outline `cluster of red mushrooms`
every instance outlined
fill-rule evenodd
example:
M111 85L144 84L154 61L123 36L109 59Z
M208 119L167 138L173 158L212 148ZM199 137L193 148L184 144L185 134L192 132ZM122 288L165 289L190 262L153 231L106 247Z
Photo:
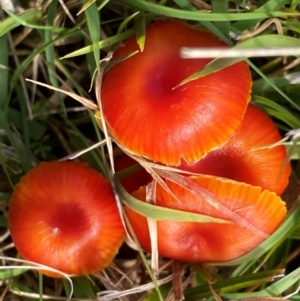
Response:
M287 155L284 146L268 147L281 139L276 126L264 111L249 102L252 82L248 64L241 62L181 85L182 81L204 67L211 60L207 59L186 60L180 57L180 48L185 47L228 47L209 31L194 28L182 21L157 21L147 26L145 48L141 52L134 36L129 38L114 52L113 59L120 61L104 75L101 91L102 112L109 134L126 153L165 168L172 167L177 176L163 178L165 185L156 184L154 205L204 215L223 220L225 223L209 222L157 221L157 242L158 252L161 256L185 262L210 263L222 263L236 259L252 250L277 229L286 215L286 207L280 196L288 184L290 165L286 161ZM110 184L103 176L80 162L44 162L30 171L16 187L11 200L8 219L12 238L19 253L25 259L45 265L71 275L87 275L105 268L115 256L125 237L125 232ZM151 240L147 218L125 205L125 210L139 243L145 251L151 252ZM146 202L146 184L150 176L145 174L145 180L134 183L127 190L134 198ZM56 277L61 274L40 268L42 273Z

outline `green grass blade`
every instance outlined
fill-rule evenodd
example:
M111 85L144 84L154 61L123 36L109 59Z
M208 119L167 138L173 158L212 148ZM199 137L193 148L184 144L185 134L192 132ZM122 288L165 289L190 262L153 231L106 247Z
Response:
M16 154L24 172L28 172L31 167L31 165L30 163L24 155L23 151L21 150L19 145L14 134L11 129L8 123L6 114L0 108L0 128L1 128L5 131L6 135L12 146L13 147Z
M6 270L2 269L0 271L0 280L10 279L11 278L22 274L28 270L30 269L26 267L22 268L22 266L18 267L20 268L15 268L11 269L10 270L9 265Z
M52 30L53 32L57 32L61 30L61 29L56 27L50 26L37 25L34 23L28 23L23 17L23 15L19 16L9 11L5 11L18 25L22 25L29 28L45 30ZM29 20L35 22L38 20Z
M24 59L24 60L20 65L15 71L11 79L10 86L11 90L10 91L10 95L12 92L12 88L13 90L16 84L16 83L20 78L20 77L26 69L33 61L35 57L45 51L49 46L53 45L57 42L66 37L72 35L75 31L76 33L76 29L66 30L62 35L55 39L53 39L49 42L43 45L41 45L34 51Z
M212 287L217 294L221 295L244 288L267 282L272 280L275 275L281 274L282 270L270 270L268 271L264 271L253 274L248 274L240 276L233 278L221 279L212 284ZM186 289L185 294L185 301L193 301L200 300L204 298L207 298L211 296L211 292L207 284L192 288Z
M143 52L146 38L146 32L145 34L146 28L146 20L144 16L140 15L139 15L134 19L135 21L136 39L139 46L141 52Z
M285 36L277 35L265 35L261 36L254 37L248 40L243 41L233 48L236 49L240 49L242 54L242 49L245 48L276 47L280 46L281 47L299 47L300 43L299 39ZM201 77L203 77L244 60L248 57L246 56L240 56L242 57L230 58L217 58L208 63L204 68L190 76L181 82L179 86L183 85L190 81L195 80Z
M265 297L269 297L280 296L292 286L300 281L300 267L297 268L297 269L292 272L281 279L270 285L264 289L260 291L256 292L240 293L224 294L223 296L229 299L244 298L252 298Z
M96 294L95 294L93 285L91 281L88 277L77 277L73 279L74 291L74 296L78 298L87 298L91 300L95 300L96 298Z
M9 77L8 56L8 40L6 35L2 35L4 36L0 36L0 54L1 52L0 59L0 96L1 94L0 101L0 107L3 111L6 108L9 100L8 97L8 87Z
M298 116L294 113L295 114L292 113L282 105L281 105L274 101L264 97L256 95L255 94L252 98L254 102L260 106L271 116L275 117L280 120L287 124L287 125L293 129L296 128L300 128L300 121L299 116Z
M248 20L252 20L263 19L273 17L295 17L300 15L300 12L290 12L290 13L275 11L264 13L266 12L253 12L240 14L234 13L223 14L221 13L202 13L198 11L186 11L179 9L163 6L149 2L141 0L124 0L124 2L136 8L154 13L160 15L176 18L188 20L201 21L229 21Z
M100 67L100 53L99 49L100 31L100 16L98 11L96 2L94 2L89 5L89 6L85 11L88 27L91 39L92 39L92 44L95 63L98 70ZM86 4L90 1L86 0L81 1L85 4Z
M230 265L247 264L249 262L258 258L275 246L280 244L297 226L300 222L300 207L297 207L288 217L284 222L278 229L256 248L247 254L235 260L229 262L218 264L216 265L223 265L225 266Z
M49 45L45 50L46 57L48 68L47 67L48 72L49 80L52 86L59 88L59 83L57 78L57 74L55 64L55 57L54 44L50 44L53 39L53 31L49 30L45 30L45 44ZM54 23L54 21L57 9L58 4L58 0L53 0L50 4L48 8L47 15L46 24L51 27ZM54 92L65 114L65 107L61 97L61 94L56 91Z
M21 24L28 24L28 22L32 22L37 20L42 17L42 12L36 9L32 9L28 11L27 11L20 15L19 15L17 19L13 15L0 22L0 36L2 36L17 27Z
M186 0L173 0L173 2L174 2L180 7L185 10L194 11L198 10L191 4L191 3Z
M214 13L218 13L225 14L225 16L228 12L228 3L227 1L213 0L211 1L212 11ZM214 24L226 37L229 37L230 27L230 22L228 21L215 21Z
M127 193L121 185L117 179L116 180L117 186L119 190L122 197L122 201L130 208L134 211L146 217L156 220L171 221L194 222L204 223L208 222L215 223L231 223L226 220L212 217L200 214L188 212L156 206L146 203L136 199Z
M28 116L28 112L26 104L26 99L25 99L23 91L19 85L16 85L18 95L18 99L20 104L22 116L21 118L22 122L22 128L24 144L23 155L26 159L25 159L27 163L27 172L31 166L32 161L32 157L30 144L30 136L29 123L27 122Z
M288 0L268 0L270 1L265 1L265 3L257 9L256 8L255 13L265 13L278 11L281 8L290 3L290 1ZM266 18L257 18L259 19L247 20L241 20L236 22L232 24L232 29L234 29L239 32L242 32L254 26L259 22Z
M39 281L38 280L39 290L39 300L42 301L43 301L43 276L40 272L38 275Z
M118 34L116 35L101 41L98 44L99 49L110 46L124 40L135 34L135 31L132 29L120 34ZM75 51L74 51L63 57L60 59L64 59L82 55L92 52L93 52L93 45L90 45Z

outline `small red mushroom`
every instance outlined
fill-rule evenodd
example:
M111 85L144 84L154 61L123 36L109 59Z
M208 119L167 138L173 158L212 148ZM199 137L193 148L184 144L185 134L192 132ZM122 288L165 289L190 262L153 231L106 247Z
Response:
M208 153L206 157L198 161L191 163L184 163L177 168L195 173L206 174L232 179L236 181L243 182L276 192L279 196L283 192L287 185L291 170L289 161L287 159L287 153L284 146L279 146L272 148L268 147L280 140L281 136L276 126L268 115L259 108L252 104L249 104L244 118L240 127L228 141L222 147ZM198 143L203 142L199 139Z
M225 219L231 223L217 223L207 222L203 223L171 221L157 221L158 249L159 255L184 262L209 263L222 263L236 259L248 253L262 242L266 237L254 231L249 230L239 225L232 220L221 210L216 209L200 196L178 185L167 180L166 183L173 194L166 191L158 184L156 194L156 206L158 206L207 215L216 218ZM286 207L284 202L273 192L243 183L207 175L191 176L190 179L216 196L222 205L233 211L257 229L267 234L273 233L281 223L286 215ZM125 207L126 212L137 238L143 249L149 252L151 251L151 243L148 226L147 218L129 208ZM131 195L138 199L145 202L146 194L145 185Z
M82 163L74 162L54 162L43 162L26 174L16 186L9 204L8 222L12 238L17 250L24 259L48 266L72 275L87 275L98 271L106 267L114 258L125 237L124 229L110 184L102 175ZM61 277L60 274L46 270L39 270L44 274L54 277Z
M249 101L252 82L248 66L244 61L180 86L177 85L189 76L203 68L211 59L204 59L187 60L180 57L180 47L228 47L209 31L196 29L186 23L178 21L160 21L146 26L146 39L144 51L136 54L118 63L105 74L102 83L101 98L103 113L109 132L122 147L133 153L167 165L179 165L182 159L187 162L194 162L222 144L239 128ZM135 37L130 37L114 53L113 60L139 50ZM194 141L201 141L200 145Z

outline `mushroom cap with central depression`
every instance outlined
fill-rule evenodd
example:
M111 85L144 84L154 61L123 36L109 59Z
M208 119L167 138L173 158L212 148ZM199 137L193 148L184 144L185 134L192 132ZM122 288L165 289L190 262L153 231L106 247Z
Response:
M125 237L124 229L110 184L102 175L82 163L76 162L44 162L28 172L16 186L10 202L8 219L11 235L17 249L24 259L39 263L72 275L87 275L99 271L107 266L112 261ZM50 276L61 277L61 274L39 268L42 273Z
M244 61L225 68L221 70L179 86L180 82L203 68L212 59L184 59L180 57L180 48L185 47L228 47L209 31L196 29L183 22L177 21L160 21L146 26L146 36L144 52L140 51L135 37L128 38L115 52L112 58L115 60L131 56L119 62L104 75L101 91L101 97L103 113L109 131L113 138L129 152L168 165L179 165L182 161L193 162L203 157L210 151L219 147L239 128L249 101L252 82L248 66ZM139 52L130 56L135 51Z

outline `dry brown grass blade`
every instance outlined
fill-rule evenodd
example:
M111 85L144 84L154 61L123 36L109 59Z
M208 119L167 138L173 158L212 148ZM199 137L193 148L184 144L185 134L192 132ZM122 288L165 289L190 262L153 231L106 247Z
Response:
M65 279L69 282L70 288L70 293L68 297L63 299L67 301L71 300L73 293L73 288L74 290L73 283L71 277L75 275L69 275L56 269L49 267L45 265L41 264L31 261L12 257L4 256L0 256L0 260L13 262L13 265L0 266L0 270L14 269L35 270L41 270L41 269L45 270L59 274ZM21 295L26 296L32 298L40 299L41 298L40 294L21 292L19 290L14 291L11 287L10 290L11 292L16 293L16 291L18 291L18 295L21 296ZM42 296L44 300L45 299L52 299L47 297ZM18 266L17 263L21 263ZM56 299L55 296L53 299Z
M126 296L139 293L143 293L155 288L155 284L151 282L137 287L121 291L104 291L97 294L98 296L98 300L105 301L115 300L123 297ZM173 274L163 279L157 280L157 285L161 285L171 281L175 275Z
M236 224L264 238L270 237L268 236L270 235L259 229L225 206L221 204L221 203L215 195L206 189L200 186L190 179L179 174L173 172L167 171L160 169L156 169L156 171L160 176L173 182L190 191L191 193L199 195L202 198L212 206L223 213Z
M27 79L25 80L41 86L48 88L48 89L60 92L69 96L76 100L82 104L87 108L95 111L99 108L98 107L95 103L88 99L80 96L72 92L71 92L54 87L50 85L33 80L29 79Z
M106 143L106 140L99 141L101 142L96 143L89 147L84 149L71 154L64 157L59 160L60 161L72 160L75 159L88 152L99 147L100 146Z
M92 0L90 1L83 6L79 11L77 14L77 17L79 15L87 9L95 2L96 2L96 0Z
M151 266L153 273L157 276L159 272L159 264L158 243L157 222L155 219L147 218L147 222L148 224L150 237L151 245ZM146 202L155 205L156 203L156 181L153 181L147 185L146 188Z

